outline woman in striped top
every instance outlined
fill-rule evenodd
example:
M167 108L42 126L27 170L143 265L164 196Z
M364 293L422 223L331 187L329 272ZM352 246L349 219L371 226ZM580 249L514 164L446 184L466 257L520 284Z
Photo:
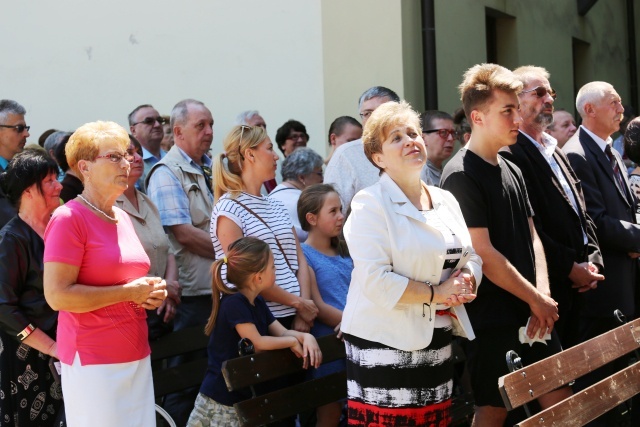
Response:
M274 178L278 156L273 150L273 145L264 128L241 125L233 128L223 142L224 152L213 158L214 190L215 203L211 221L211 235L217 259L225 256L227 249L231 243L244 236L252 236L267 242L274 255L276 271L276 286L262 293L273 315L288 329L293 329L307 333L319 311L311 299L308 267L290 218L281 202L261 196L260 190L262 183ZM223 265L222 276L226 283L226 269Z

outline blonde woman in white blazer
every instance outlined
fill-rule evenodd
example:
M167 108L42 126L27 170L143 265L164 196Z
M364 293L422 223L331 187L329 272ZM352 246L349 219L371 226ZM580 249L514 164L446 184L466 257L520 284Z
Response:
M341 325L347 349L347 367L349 419L363 424L376 423L380 425L448 425L450 418L453 366L451 356L451 342L453 334L474 338L463 303L472 302L481 279L482 262L471 246L471 240L458 204L449 192L429 186L420 180L420 173L426 161L426 149L422 139L419 118L407 103L388 102L377 108L367 122L363 134L364 149L368 159L382 171L379 183L358 192L351 204L351 214L344 227L344 234L355 265Z

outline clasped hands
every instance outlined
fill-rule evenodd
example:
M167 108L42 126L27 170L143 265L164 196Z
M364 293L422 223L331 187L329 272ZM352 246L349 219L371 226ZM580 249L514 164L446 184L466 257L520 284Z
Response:
M473 301L476 297L476 291L475 280L472 274L464 272L461 270L455 270L448 279L441 283L438 287L434 288L434 293L437 288L440 295L450 295L441 303L450 307L458 306L465 303Z
M159 307L167 297L168 293L166 287L166 282L162 278L156 277L142 277L127 284L127 286L132 288L133 296L132 301L144 308L148 310L153 310Z

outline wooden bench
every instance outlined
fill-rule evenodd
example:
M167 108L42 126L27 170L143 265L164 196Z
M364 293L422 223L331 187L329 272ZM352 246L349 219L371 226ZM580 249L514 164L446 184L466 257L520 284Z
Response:
M288 387L258 396L252 391L253 397L234 405L242 426L257 426L280 420L347 397L346 371L342 371L317 379L310 380ZM225 361L222 366L223 375L230 391L236 391L253 387L259 384L288 375L303 372L302 359L297 358L288 348L244 356ZM345 358L345 348L343 343L333 335L328 335L317 340L323 355L323 364Z
M151 343L151 358L153 374L154 394L157 398L191 387L198 386L202 383L206 370L208 361L205 352L204 356L175 367L167 367L168 360L177 356L200 350L206 350L210 338L204 334L204 325L186 328L179 331L172 332Z
M303 372L302 359L298 359L289 349L283 349L244 356L224 362L222 368L224 378L230 391L235 391L251 388L253 397L234 405L242 426L259 426L293 416L313 409L319 406L347 398L347 380L345 371L339 372L317 379L308 380L302 383L257 396L253 389L256 385L288 375ZM345 345L332 334L317 339L323 355L323 364L345 358ZM465 394L454 400L452 407L452 425L458 425L468 421L473 413L473 399L469 394ZM458 346L458 351L454 351L454 362L463 360L462 352Z
M640 318L613 330L540 361L517 370L500 378L498 384L505 404L508 410L519 407L588 373L612 361L640 348ZM630 366L545 410L538 413L517 424L522 427L535 426L581 426L587 423L631 398L640 392L640 361Z

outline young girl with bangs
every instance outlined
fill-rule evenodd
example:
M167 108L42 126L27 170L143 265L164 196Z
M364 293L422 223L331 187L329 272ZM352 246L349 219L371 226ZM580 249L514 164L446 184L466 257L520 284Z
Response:
M214 261L212 268L213 308L204 332L210 336L208 347L208 367L187 426L192 427L217 426L240 426L233 404L251 397L248 393L228 391L221 370L223 361L238 357L238 342L244 338L251 340L256 351L262 351L289 348L299 357L304 358L303 368L317 367L321 364L322 356L315 338L309 334L286 329L274 318L260 293L274 286L276 274L273 255L267 243L254 237L243 237L229 245L227 256ZM222 278L222 265L226 265L226 280L234 287L226 286Z
M353 262L349 255L346 244L341 237L345 217L342 211L341 200L334 187L328 184L316 184L304 189L298 201L298 215L302 229L309 233L307 241L301 245L310 269L312 298L319 310L318 316L310 332L316 337L320 337L338 332L342 317L342 311L345 305L353 268ZM337 426L340 420L343 403L338 401L317 408L317 426ZM311 373L316 378L344 370L346 366L343 359L323 365Z

